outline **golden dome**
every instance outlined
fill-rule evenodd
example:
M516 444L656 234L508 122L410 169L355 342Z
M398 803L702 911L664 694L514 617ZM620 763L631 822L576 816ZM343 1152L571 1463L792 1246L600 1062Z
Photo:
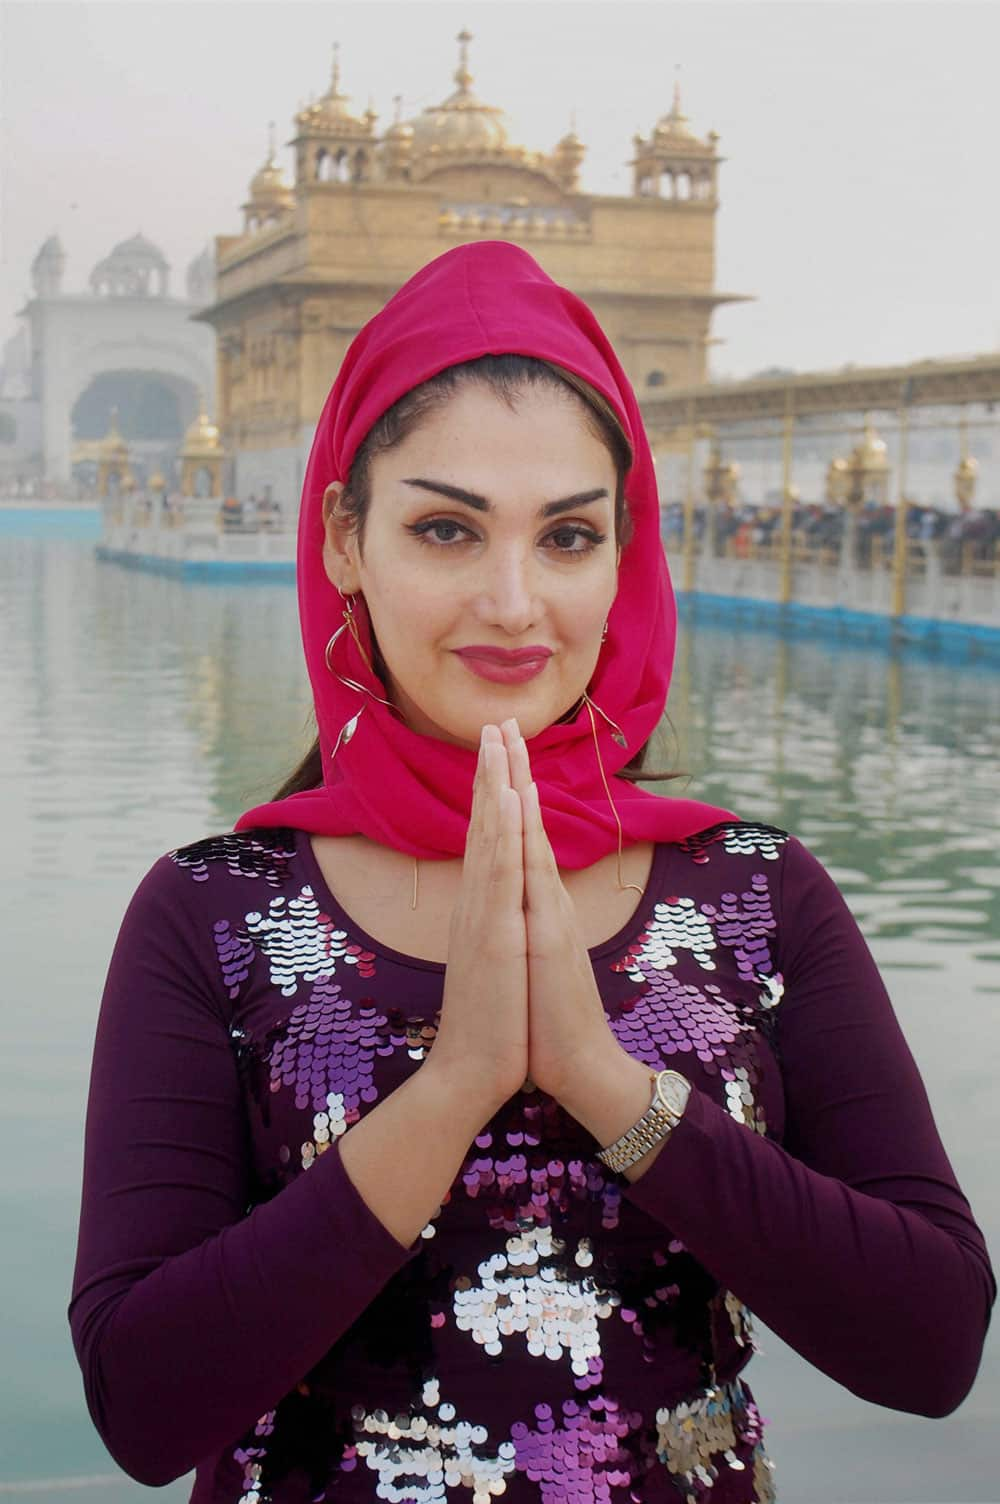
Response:
M640 135L634 139L637 150L649 149L688 157L713 158L719 138L716 132L710 132L706 141L699 138L692 129L689 119L682 108L679 83L675 82L671 110L656 123L647 142Z
M181 451L182 456L187 459L216 457L223 453L218 428L208 417L203 398L199 405L199 414L186 431Z
M442 104L425 109L412 123L415 150L449 153L503 153L510 147L507 118L502 110L484 103L471 91L473 79L468 69L468 45L473 37L464 29L457 37L460 47L460 61L454 79L458 87Z
M855 468L869 470L883 470L888 468L887 449L885 442L879 437L868 420L866 420L863 440L852 450L851 463Z
M657 122L654 133L657 137L671 136L683 138L691 142L698 142L691 128L689 119L682 109L679 82L675 80L671 110Z
M162 491L166 489L167 484L166 479L161 471L157 470L149 477L148 486L151 491Z
M269 151L266 161L253 178L250 185L250 202L257 206L288 205L292 199L292 192L290 186L286 181L276 157L275 127L272 121L269 126Z
M333 61L330 87L319 100L303 109L295 118L298 126L312 133L317 131L342 136L370 136L375 116L370 108L363 118L353 114L349 107L351 97L342 92L339 58L339 44L335 43L333 47Z
M94 446L100 458L107 460L128 457L128 445L121 434L118 427L118 408L112 408L109 430L105 437Z
M556 143L555 151L559 154L569 156L581 155L587 150L572 126L570 131Z
M408 142L412 140L414 133L413 126L402 119L402 96L397 94L394 98L395 113L394 120L385 133L385 140Z

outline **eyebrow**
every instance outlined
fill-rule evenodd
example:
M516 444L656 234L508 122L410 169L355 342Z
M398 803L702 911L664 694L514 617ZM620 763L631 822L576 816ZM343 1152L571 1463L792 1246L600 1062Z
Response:
M494 505L483 496L449 484L423 478L404 478L403 483L465 504L481 512L490 513L495 511ZM560 514L602 499L609 499L607 488L597 488L592 490L581 492L543 504L539 509L539 517L546 518Z

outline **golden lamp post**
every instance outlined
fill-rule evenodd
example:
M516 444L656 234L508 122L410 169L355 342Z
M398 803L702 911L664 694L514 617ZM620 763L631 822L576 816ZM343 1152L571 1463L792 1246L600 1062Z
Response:
M129 446L118 429L118 409L113 407L108 433L96 446L98 466L98 491L102 498L117 496L135 488L129 463Z
M220 498L222 494L222 475L225 456L218 428L208 416L203 396L199 395L199 413L186 432L180 452L181 470L181 491L184 496Z
M709 530L713 548L717 548L718 518L718 509L720 505L729 513L737 504L740 480L740 469L738 465L724 460L718 441L713 441L703 473L703 490L708 506Z
M855 540L858 514L865 505L885 505L888 500L890 477L886 446L866 415L863 436L847 458L834 458L828 467L826 478L826 497L828 502L843 508L844 524L841 547L841 569L850 569L855 563Z
M965 513L970 510L974 501L979 469L977 461L968 454L968 445L967 422L963 413L960 423L960 459L953 476L954 494L960 510Z

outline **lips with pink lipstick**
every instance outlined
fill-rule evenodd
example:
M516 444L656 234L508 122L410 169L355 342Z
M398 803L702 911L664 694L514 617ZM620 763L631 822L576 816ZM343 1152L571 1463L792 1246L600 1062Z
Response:
M506 650L484 646L473 646L455 651L469 669L479 677L498 683L523 683L537 676L543 670L552 650L539 644L516 650Z

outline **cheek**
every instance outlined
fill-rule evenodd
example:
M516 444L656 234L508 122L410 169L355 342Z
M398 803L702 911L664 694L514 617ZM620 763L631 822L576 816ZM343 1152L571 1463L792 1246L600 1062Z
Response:
M381 570L365 591L371 613L381 639L392 642L404 657L412 657L426 643L447 630L455 615L456 607L442 590L439 582L422 571L406 567L406 560L400 560L397 568L389 567Z

